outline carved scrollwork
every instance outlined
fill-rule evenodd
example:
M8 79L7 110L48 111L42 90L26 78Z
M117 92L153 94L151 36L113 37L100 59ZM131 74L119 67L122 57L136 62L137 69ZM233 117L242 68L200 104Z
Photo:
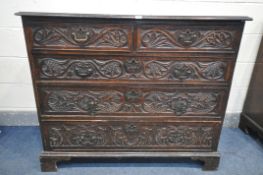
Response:
M88 92L84 93L71 91L45 91L48 95L47 106L49 107L50 111L57 112L61 111L74 112L85 112L90 115L94 115L98 112L106 113L109 112L117 112L120 107L120 95L118 92L114 91L109 91L105 93L101 94L99 93L101 92Z
M171 69L172 74L173 78L179 79L180 80L191 79L195 79L196 73L194 68L195 67L188 64L181 62L183 63L179 63L175 64L174 65Z
M219 99L220 92L172 92L150 91L144 92L140 90L117 91L117 90L112 91L104 90L79 91L75 90L76 91L63 90L59 91L53 90L46 90L45 92L47 100L46 105L47 106L46 111L49 112L84 112L91 115L99 114L112 113L175 113L176 115L193 114L211 114L218 113L217 108L219 103Z
M61 43L61 40L62 36L61 36L53 30L49 28L36 28L34 33L33 31L33 41L38 44L41 45L47 42L49 42L53 44L57 44Z
M90 26L78 25L77 24L74 26L49 26L33 28L33 44L36 46L64 46L66 45L82 47L96 47L117 48L128 48L128 29L124 29L116 27L111 28L105 27Z
M41 67L41 78L48 77L52 78L56 77L56 78L81 79L96 79L100 78L109 79L117 78L123 74L123 67L121 62L116 60L108 61L92 60L63 60L44 58L39 61L39 63Z
M129 80L131 79L140 80L190 80L211 81L209 80L221 81L225 80L225 74L227 66L226 62L218 61L207 62L187 61L147 61L134 59L120 60L113 59L109 60L100 60L93 58L87 60L81 59L63 59L43 58L38 61L40 68L40 77L46 79L50 78L63 79L110 79Z
M75 98L78 94L73 92L71 93L66 94L66 95L59 92L57 93L53 93L49 96L48 103L49 107L53 109L55 111L74 111L76 110L83 111L83 110L87 112L88 114L93 115L94 115L97 110L97 103L95 98L91 96L86 95L82 97L79 96L77 102Z
M203 70L203 74L205 78L206 76L206 78L211 80L215 80L223 78L225 69L226 68L226 64L222 62L218 61L216 62L215 62L207 64L207 65Z
M174 64L173 65L170 70L171 72L170 78L172 79L187 80L201 79L212 80L221 80L225 79L225 73L227 65L226 63L219 61L215 61L217 62L201 63L197 63L197 64L186 62L178 62Z
M233 41L233 36L230 34L232 33L220 31L215 31L217 32L209 33L209 35L207 35L206 40L209 44L217 47L225 48L230 47Z
M138 126L135 124L127 124L123 126L114 126L110 128L113 130L113 137L112 139L114 144L120 146L127 146L146 145L151 143L149 142L153 139L150 138L152 129L150 127L144 126Z
M51 147L64 146L74 147L75 146L93 146L104 145L106 142L107 136L106 138L107 133L105 132L107 129L106 127L93 125L82 125L74 126L66 125L62 125L58 127L51 127L49 130L49 142Z
M217 93L200 93L202 92L196 93L170 93L156 92L152 92L154 93L150 93L145 96L145 101L144 105L145 109L149 112L158 113L158 111L163 112L168 112L166 111L173 112L179 116L181 115L195 113L212 113L216 111L216 107L218 104L218 98L219 94Z
M81 109L85 111L89 111L87 112L91 115L94 115L97 110L97 103L96 99L93 98L95 97L89 96L85 96L81 98L77 104L77 106Z
M217 100L218 102L218 94L214 93L208 94L210 93L197 93L195 94L190 94L189 97L191 109L193 111L197 111L206 113L211 111L211 109L215 109L218 105Z
M100 72L105 76L109 78L114 78L119 77L122 73L123 69L122 71L122 67L121 63L120 63L116 61L112 61L110 62L105 64L101 67Z
M167 69L167 64L160 64L160 62L153 61L155 62L151 62L147 64L146 63L145 70L145 76L151 79L160 79L164 77L168 72L167 73L168 67Z
M134 123L106 124L100 124L95 123L93 124L76 124L72 125L68 124L50 126L48 127L49 139L49 143L52 148L68 147L85 148L87 149L97 147L97 148L110 147L114 148L118 147L120 148L124 146L129 147L142 147L163 146L168 148L171 147L185 146L192 147L206 147L208 148L212 146L212 142L213 128L209 126L189 126L185 125L179 126L168 124L164 126L157 124L150 125L146 123L140 123L142 124Z
M171 38L167 34L166 32L158 31L147 31L143 36L141 40L142 45L147 48L156 48L160 47L165 48L169 48L173 46L173 44L171 40L168 38Z
M127 46L128 38L126 32L123 31L125 30L117 29L112 29L104 31L103 40L101 40L101 41L97 43L97 45L110 46L116 47L116 48L125 46L126 44Z
M41 67L41 74L42 72L43 76L52 77L58 77L64 74L64 73L67 68L67 60L57 60L49 59L45 59L44 61L40 63Z
M40 71L41 69L40 76L42 78L74 79L120 79L127 80L131 78L141 80L171 80L169 79L178 80L198 80L202 81L207 80L214 80L221 81L225 79L225 73L227 64L221 61L211 62L178 61L140 61L135 59L131 59L123 61L117 60L95 60L97 59L88 60L54 59L48 58L39 59Z
M76 106L73 101L75 95L78 93L70 92L66 94L65 94L62 92L58 92L54 93L50 93L48 97L48 101L47 102L50 108L54 111L70 111L75 109L76 107Z
M156 138L156 142L161 145L174 145L174 144L183 146L184 145L211 145L212 143L212 136L213 138L212 132L212 128L210 127L191 127L187 128L184 126L170 126L166 127L158 128L158 130Z
M184 48L201 48L210 49L208 48L217 49L222 49L226 48L229 49L233 49L233 39L235 34L234 31L228 30L230 31L220 30L200 30L190 29L186 28L185 30L156 28L150 29L142 29L141 38L141 48L163 49L167 49L171 48L174 49L179 48L177 49Z

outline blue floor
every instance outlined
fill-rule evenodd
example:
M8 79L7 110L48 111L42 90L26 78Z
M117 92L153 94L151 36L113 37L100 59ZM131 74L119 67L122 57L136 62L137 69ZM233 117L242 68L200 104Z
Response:
M42 149L40 135L38 127L0 127L1 132L0 137L0 175L37 175L41 174L48 175L52 175L56 174L63 175L153 175L231 175L263 175L263 146L248 135L243 134L239 129L224 128L222 134L219 147L219 151L221 152L221 162L217 171L213 171L205 172L200 169L201 165L193 163L85 163L63 164L59 166L58 172L54 173L41 173L40 169L39 158L38 156Z

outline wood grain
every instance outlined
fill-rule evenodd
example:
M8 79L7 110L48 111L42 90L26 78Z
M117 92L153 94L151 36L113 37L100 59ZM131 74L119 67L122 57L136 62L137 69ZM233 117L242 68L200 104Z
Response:
M16 14L22 16L33 83L44 148L44 152L41 156L41 163L42 171L56 171L56 163L73 158L93 157L142 158L180 158L184 157L204 162L204 170L213 170L217 168L220 157L217 150L220 134L225 112L234 68L242 34L245 20L252 20L247 17L184 17L144 16L123 16L68 14L44 13L31 13L25 12Z

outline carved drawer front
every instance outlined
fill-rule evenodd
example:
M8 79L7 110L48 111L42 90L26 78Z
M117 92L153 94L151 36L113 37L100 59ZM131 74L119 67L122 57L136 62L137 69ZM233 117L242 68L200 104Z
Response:
M189 25L180 26L180 24L176 25L143 25L138 27L137 36L137 46L139 50L144 51L199 51L209 52L210 51L228 51L237 52L239 43L240 28L238 28L235 26L222 26L222 22L220 26L213 26L206 24L203 26L197 26L189 24Z
M127 151L153 151L162 150L166 151L168 150L181 151L185 150L188 151L197 150L201 151L216 150L215 146L217 142L220 123L214 122L207 122L203 123L192 122L156 121L149 120L145 121L84 121L78 122L74 121L62 122L46 122L43 126L44 133L46 133L45 138L45 150L61 150L70 151L76 149L86 151L112 150Z
M63 88L55 87L51 88L43 87L40 90L40 98L42 113L45 114L59 114L68 115L72 114L97 115L113 115L126 116L124 115L132 116L136 115L159 116L163 115L168 116L200 116L204 115L209 116L213 116L222 115L225 108L225 103L227 95L228 94L226 89L205 89L168 86L163 88L153 86L149 87L142 85L142 87L135 86L105 87L101 86L97 86L77 88Z
M96 51L94 50L103 51L127 51L131 49L132 41L131 39L132 35L131 30L131 26L127 25L117 24L101 24L77 23L68 23L35 23L32 27L32 40L33 48L55 48L64 50L67 49L76 49L89 50Z
M80 56L76 57L72 56L63 57L55 56L42 57L35 56L38 68L39 78L45 80L110 80L133 81L164 81L175 82L181 83L182 81L186 82L215 83L226 83L230 81L234 64L234 62L218 60L210 58L209 60L201 61L202 59L197 60L188 58L171 58L139 57L131 57L117 56L113 57L109 56Z

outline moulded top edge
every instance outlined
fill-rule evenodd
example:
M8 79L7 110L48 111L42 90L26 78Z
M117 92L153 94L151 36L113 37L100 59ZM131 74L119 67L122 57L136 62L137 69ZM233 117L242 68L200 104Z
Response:
M141 15L113 15L107 14L109 15L103 14L88 14L68 13L56 13L36 12L18 12L14 15L21 16L28 16L47 17L60 17L87 18L91 18L104 19L102 18L111 19L145 19L152 20L156 19L167 20L227 20L246 21L252 21L253 19L247 16L161 16Z

